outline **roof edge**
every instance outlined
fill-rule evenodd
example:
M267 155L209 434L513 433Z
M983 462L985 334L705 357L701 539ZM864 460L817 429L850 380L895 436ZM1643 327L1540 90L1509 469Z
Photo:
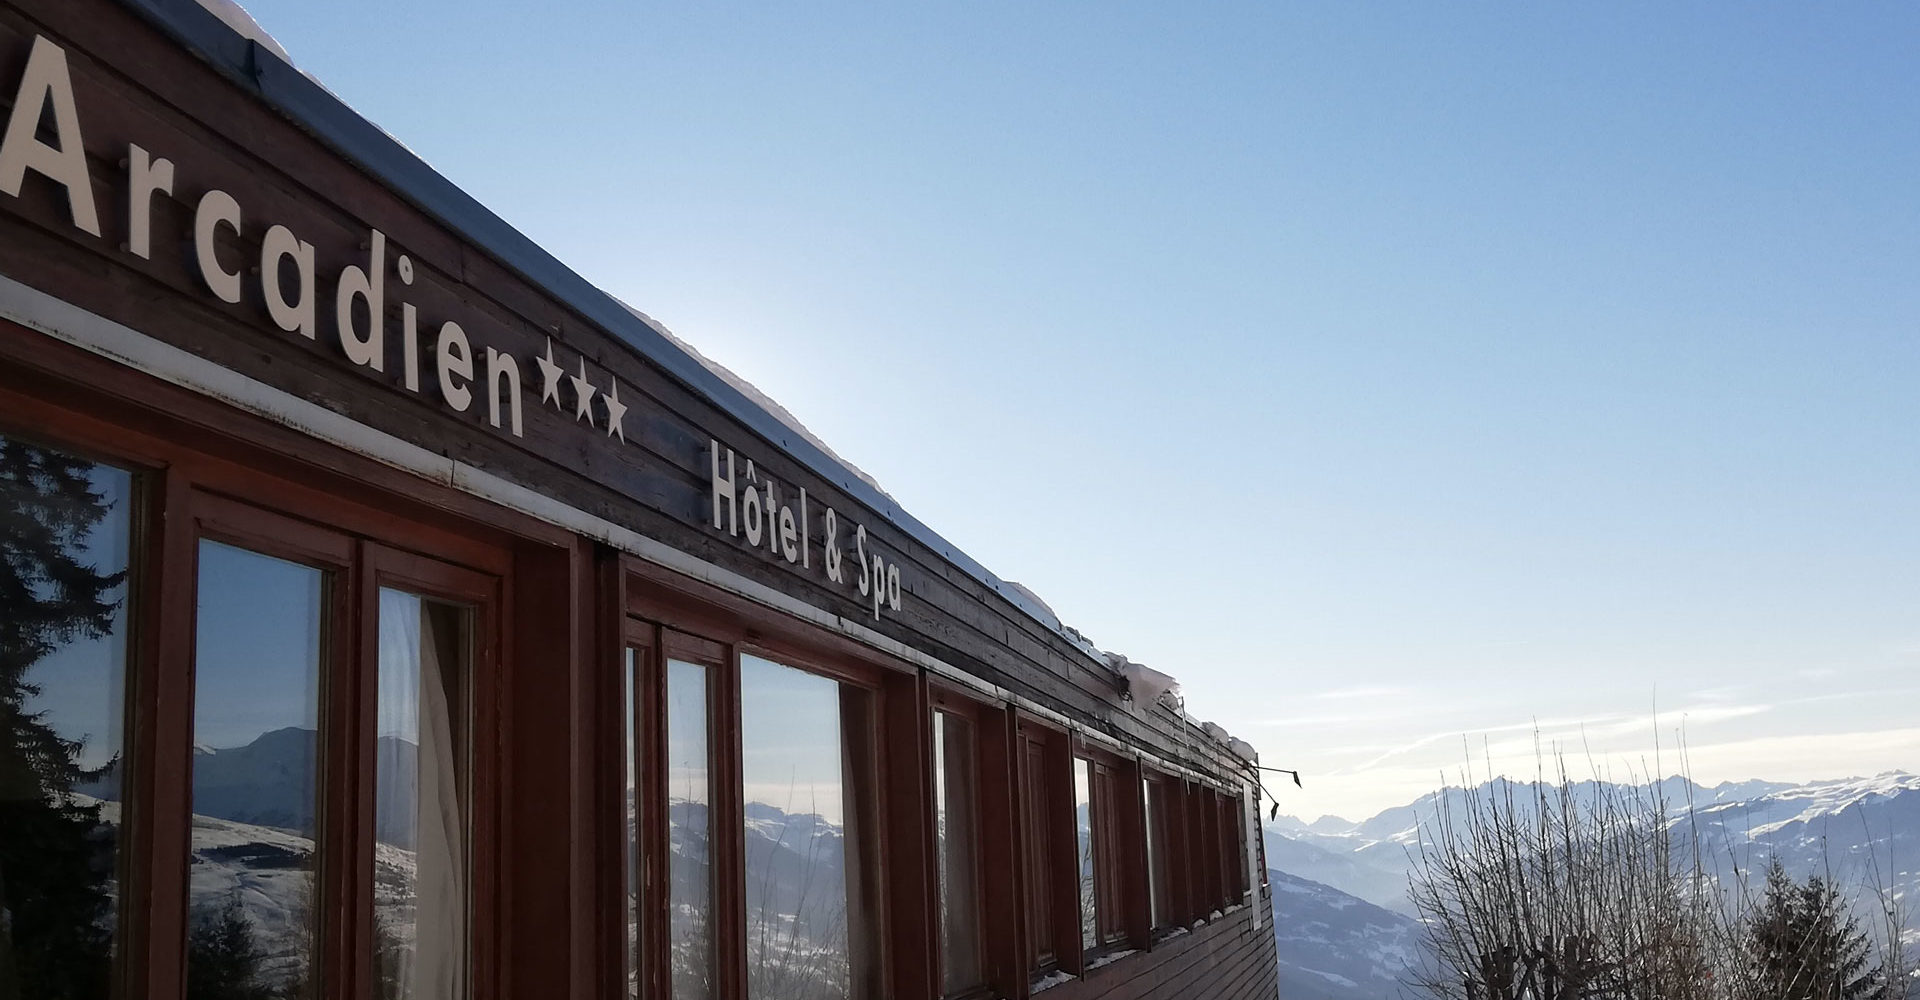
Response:
M715 406L972 577L1110 675L1110 667L1052 621L1052 615L855 474L846 464L823 452L676 345L669 335L584 278L434 169L397 140L265 46L240 34L196 0L117 0L122 4L423 212L629 346Z

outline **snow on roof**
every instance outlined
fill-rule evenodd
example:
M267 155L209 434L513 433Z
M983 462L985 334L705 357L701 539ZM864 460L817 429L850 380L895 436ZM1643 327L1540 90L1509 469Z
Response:
M294 62L284 48L235 0L198 0L200 6L214 14L241 36L253 40L291 66Z
M631 314L652 328L715 375L732 386L779 421L889 500L896 499L872 477L837 453L813 433L782 405L768 396L747 380L718 362L706 356L652 317L615 296L610 296Z
M607 293L608 298L764 412L895 506L899 502L865 471L843 458L780 404L741 376L705 355L650 316ZM432 171L427 161L396 136L355 110L312 74L298 67L284 47L256 21L236 0L196 0L199 5L239 35L258 44L326 94L361 121L380 131L387 139ZM1112 659L1079 631L1061 621L1051 608L1031 590L1013 581L1003 581L961 554L960 563L976 566L983 580L1036 620L1075 645L1097 663L1113 669Z

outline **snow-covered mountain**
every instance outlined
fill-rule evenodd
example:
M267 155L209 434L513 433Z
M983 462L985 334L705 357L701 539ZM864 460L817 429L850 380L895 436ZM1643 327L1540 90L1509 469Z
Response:
M1908 948L1920 947L1920 774L1893 772L1876 776L1796 784L1750 781L1706 787L1675 776L1658 785L1673 835L1700 844L1704 867L1737 892L1743 878L1757 891L1767 865L1776 857L1796 876L1822 872L1849 893L1869 885L1887 887L1904 911ZM1346 910L1370 904L1405 919L1413 914L1406 895L1407 880L1419 855L1422 833L1447 816L1462 816L1470 798L1512 792L1517 803L1533 801L1534 785L1497 779L1471 790L1451 786L1358 822L1328 816L1309 822L1284 815L1264 828L1268 865L1287 879L1274 884L1276 932L1283 968L1322 970L1334 965L1342 940L1357 950L1346 957L1365 965L1375 941L1363 934L1341 932L1335 920L1324 934L1288 926L1290 918L1288 905L1305 914L1326 913L1337 895L1353 899ZM1571 787L1575 798L1589 802L1614 790L1591 781ZM1391 954L1371 968L1382 974L1406 964ZM1341 997L1317 985L1321 993L1304 990L1286 995ZM1354 980L1351 971L1334 974Z
M1420 929L1413 919L1377 906L1326 885L1275 870L1270 872L1275 932L1280 958L1280 995L1291 1000L1363 1000L1396 995L1396 985L1404 972L1415 965Z

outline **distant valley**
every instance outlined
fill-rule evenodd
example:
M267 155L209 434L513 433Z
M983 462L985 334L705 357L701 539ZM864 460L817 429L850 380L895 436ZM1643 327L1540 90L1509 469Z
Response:
M1420 934L1405 890L1419 855L1422 831L1446 814L1459 815L1470 795L1515 793L1522 800L1532 797L1532 785L1497 780L1474 789L1448 788L1358 822L1328 816L1309 822L1285 815L1264 827L1267 863L1272 872L1276 939L1282 966L1282 995L1305 1000L1348 1000L1396 995L1394 984L1418 959ZM1910 955L1920 948L1920 775L1895 772L1874 777L1795 784L1752 781L1705 787L1674 777L1660 783L1670 827L1678 837L1697 831L1704 867L1731 885L1736 870L1749 873L1755 884L1775 856L1795 875L1826 871L1848 892L1867 882L1887 886L1906 907L1905 937ZM1586 782L1573 788L1575 796L1600 796L1606 786Z

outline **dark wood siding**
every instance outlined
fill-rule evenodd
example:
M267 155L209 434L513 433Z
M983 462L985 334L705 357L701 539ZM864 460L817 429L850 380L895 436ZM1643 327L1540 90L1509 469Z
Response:
M1130 704L1107 666L1012 602L879 503L864 503L836 470L807 467L780 440L730 412L625 334L531 280L172 40L131 5L100 0L0 0L0 101L8 105L35 36L48 37L67 52L103 236L76 230L58 186L30 172L19 197L0 196L0 273L207 361L696 557L746 580L857 623L1129 745L1236 788L1243 764L1167 706ZM610 945L580 932L581 907L612 860L594 861L591 731L563 740L508 742L502 793L514 806L499 835L510 850L556 858L568 888L554 888L554 872L517 868L501 875L502 920L544 931L517 941L501 930L502 982L519 991L569 978L577 996ZM596 647L616 644L618 626L596 618L595 596L614 588L607 555L589 539L570 537L516 553L519 599L510 636L515 660L562 654L560 683L531 670L510 674L501 736L603 717L582 706L603 689L583 674ZM872 548L903 567L903 607L875 620L854 591L709 528L710 441L716 440L779 481L870 532ZM1047 996L1270 996L1274 969L1271 928L1243 908L1102 969ZM466 328L479 355L492 346L522 362L524 437L488 425L481 399L464 414L400 385L400 301L416 307L423 341L449 319ZM333 274L365 256L373 228L414 263L415 280L403 290L388 280L385 373L353 366L333 346ZM15 339L0 354L27 362L10 379L68 378L117 401L149 400L102 419L164 426L173 439L194 444L237 436L235 413L209 398L161 412L151 400L185 393L123 389L140 378L62 362L59 351ZM272 424L247 429L283 479L305 482L316 467L378 490L423 522L445 513L486 521L483 502L358 458L351 465L280 443L299 434ZM318 338L282 333L268 318L248 266L274 223L316 246ZM625 445L540 403L532 360L550 341L568 369L583 359L597 378L616 377L626 406ZM241 234L221 242L221 259L247 276L243 301L227 306L204 289L191 255L193 206L211 188L229 192L243 208ZM153 198L151 259L128 252L125 158L129 142L175 163L173 194ZM1025 883L1027 944L1036 952L1077 940L1073 899ZM928 790L903 767L889 783L886 823L905 830L920 822ZM932 918L905 880L895 880L893 918L904 940L927 941ZM914 755L927 707L902 696L888 720L890 753ZM1102 796L1128 814L1109 823L1137 826L1137 772L1126 758L1122 794ZM1042 841L1071 818L1022 803L1021 822ZM1196 825L1169 835L1168 855L1198 870L1186 848L1206 843ZM1143 895L1142 874L1117 860L1108 884ZM1067 752L1072 738L1059 731L1021 766ZM890 858L897 871L927 869L924 845ZM904 972L892 985L899 995L924 995L932 985ZM538 946L572 920L564 955ZM207 17L189 3L153 3L170 16ZM153 841L154 858L178 858L178 837ZM1187 920L1214 909L1189 898ZM1031 860L1068 871L1071 857ZM9 324L0 334L35 337ZM823 526L806 525L817 546ZM145 949L168 962L164 945Z

